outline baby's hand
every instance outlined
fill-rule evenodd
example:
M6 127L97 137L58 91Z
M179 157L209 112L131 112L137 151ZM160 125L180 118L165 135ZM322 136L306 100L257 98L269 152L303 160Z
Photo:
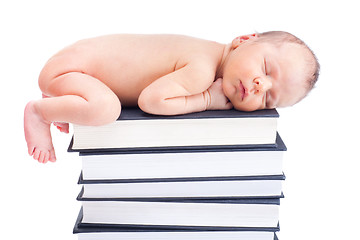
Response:
M214 81L207 91L209 95L209 103L207 109L208 110L223 110L230 109L234 106L232 104L225 95L222 88L222 78L219 78L215 81Z

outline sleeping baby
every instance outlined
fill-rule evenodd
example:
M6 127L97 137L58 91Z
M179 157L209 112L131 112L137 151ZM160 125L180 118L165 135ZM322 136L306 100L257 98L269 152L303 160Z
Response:
M57 161L51 137L50 126L52 122L61 132L69 132L69 123L94 126L111 123L119 117L122 106L137 106L147 113L163 115L173 115L210 110L220 110L233 108L244 111L291 106L303 99L313 87L319 75L319 64L313 52L298 38L287 32L275 31L238 36L229 45L180 35L132 35L124 34L103 36L79 41L55 54L45 65L39 76L39 85L43 95L42 100L32 101L26 105L24 115L24 128L29 154L42 163Z

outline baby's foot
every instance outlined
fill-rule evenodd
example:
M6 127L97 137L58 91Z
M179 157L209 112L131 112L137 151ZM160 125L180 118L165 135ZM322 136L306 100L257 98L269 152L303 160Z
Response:
M68 133L69 133L69 125L68 123L60 122L53 122L53 123L57 128L57 129L61 131L59 132Z
M32 101L28 103L25 109L24 116L24 126L25 138L27 142L28 150L29 155L33 156L33 158L41 163L45 163L49 161L54 162L56 161L55 153L54 148L52 142L50 130L50 123L46 122L41 115L35 108L35 102Z

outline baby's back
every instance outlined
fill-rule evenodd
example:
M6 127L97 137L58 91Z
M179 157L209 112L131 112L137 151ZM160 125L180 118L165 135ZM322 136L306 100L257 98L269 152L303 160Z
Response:
M136 105L138 97L142 90L152 82L157 79L176 70L185 66L190 62L202 59L206 59L210 65L214 63L214 71L218 59L215 57L218 50L219 44L214 42L199 39L185 36L173 35L143 35L119 34L117 35L108 35L79 41L56 54L53 58L61 58L65 68L70 68L64 71L73 71L74 66L78 70L97 78L111 88L118 96L123 104L128 105Z

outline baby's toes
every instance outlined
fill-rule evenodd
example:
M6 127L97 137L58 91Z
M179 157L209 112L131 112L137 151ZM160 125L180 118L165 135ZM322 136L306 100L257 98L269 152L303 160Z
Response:
M31 145L28 145L28 154L31 156L33 156L35 149L35 147Z
M50 151L46 150L41 150L37 148L36 148L34 152L33 158L36 160L40 163L47 163L50 159L51 155Z
M52 162L56 162L56 157L54 149L52 150L50 150L49 153L49 161Z
M46 151L44 155L43 162L43 163L47 163L49 160L50 156L50 152L48 151Z
M38 161L39 161L40 156L41 152L38 148L35 148L34 152L33 153L33 158Z
M39 163L44 163L46 155L46 152L42 151L41 150L38 160Z
M64 133L69 133L69 125L68 123L58 122L53 122L53 123L57 128L58 130Z
M62 127L62 132L67 133L69 133L69 124L68 123L64 123Z

